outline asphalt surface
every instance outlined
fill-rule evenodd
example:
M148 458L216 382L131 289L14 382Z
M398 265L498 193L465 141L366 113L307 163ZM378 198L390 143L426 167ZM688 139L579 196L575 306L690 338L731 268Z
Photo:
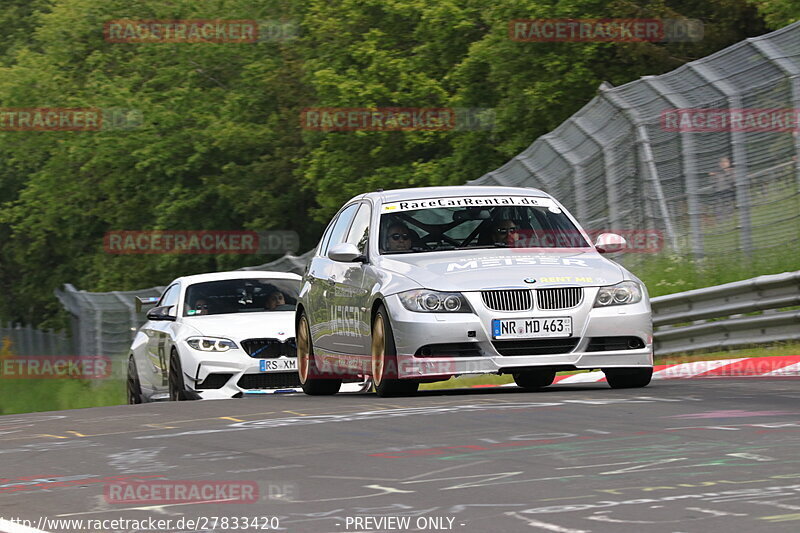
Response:
M402 531L502 532L511 531L673 533L800 530L800 379L749 379L661 380L644 389L612 390L603 384L553 386L539 393L513 388L426 392L410 398L381 399L372 394L315 397L286 395L219 401L149 404L0 417L0 517L27 520L44 531L255 531L273 529L294 532ZM145 503L124 503L124 488L147 482L149 488L169 481L179 485L249 487L254 503L220 501L237 494L175 502L154 491ZM53 520L84 520L80 525L53 524ZM150 520L173 520L157 529ZM200 519L188 528L185 519Z

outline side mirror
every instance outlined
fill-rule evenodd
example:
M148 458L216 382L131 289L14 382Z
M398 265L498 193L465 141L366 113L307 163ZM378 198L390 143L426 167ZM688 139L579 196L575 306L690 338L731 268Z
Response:
M156 307L147 312L146 317L148 320L157 321L175 321L176 317L168 314L170 310L173 306L162 306L160 307Z
M153 305L157 303L160 297L148 297L144 298L140 297L135 297L135 308L137 313L141 312L143 307L146 306Z
M364 262L365 258L354 244L348 243L339 243L330 248L327 255L329 259L339 262Z
M598 236L595 245L596 249L601 253L609 253L621 251L626 247L627 243L623 237L617 234L611 233L603 233Z

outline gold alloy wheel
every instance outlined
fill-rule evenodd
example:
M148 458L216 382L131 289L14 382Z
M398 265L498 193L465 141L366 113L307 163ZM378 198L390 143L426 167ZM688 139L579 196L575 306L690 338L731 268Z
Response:
M310 341L308 333L308 324L305 316L303 315L298 322L298 326L296 334L297 360L299 379L302 384L306 383L308 379L310 362Z
M375 386L379 386L382 380L385 362L385 332L382 314L377 314L375 320L372 333L371 352L372 355L371 359L373 379Z

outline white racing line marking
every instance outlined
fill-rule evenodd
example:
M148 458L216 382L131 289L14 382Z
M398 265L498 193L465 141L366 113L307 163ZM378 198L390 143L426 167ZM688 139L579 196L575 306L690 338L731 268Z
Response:
M591 533L591 530L579 530L570 528L566 528L558 525L544 522L526 517L514 512L506 512L506 516L512 516L526 522L531 527L539 528L557 533Z
M0 519L0 532L7 533L48 533L48 532L38 529L2 519Z
M736 516L741 517L748 516L747 514L727 512L710 509L706 509L697 507L687 507L686 509L688 510L710 514L716 517L729 516Z
M163 514L168 514L166 511L167 508L182 506L215 503L224 503L237 501L236 499L230 499L208 500L176 503L172 504L164 504L123 508L105 509L100 509L55 515L59 518L106 513L112 512L135 511L154 511ZM12 531L8 533L49 533L47 532L39 532L39 530Z

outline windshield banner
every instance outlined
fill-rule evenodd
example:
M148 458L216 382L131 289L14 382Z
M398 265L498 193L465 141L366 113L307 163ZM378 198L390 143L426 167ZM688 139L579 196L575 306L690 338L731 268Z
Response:
M402 201L384 204L382 208L382 213L388 213L422 209L459 207L525 206L542 207L549 208L555 212L560 212L554 201L549 198L514 196L476 196L471 197L460 197L425 199Z

